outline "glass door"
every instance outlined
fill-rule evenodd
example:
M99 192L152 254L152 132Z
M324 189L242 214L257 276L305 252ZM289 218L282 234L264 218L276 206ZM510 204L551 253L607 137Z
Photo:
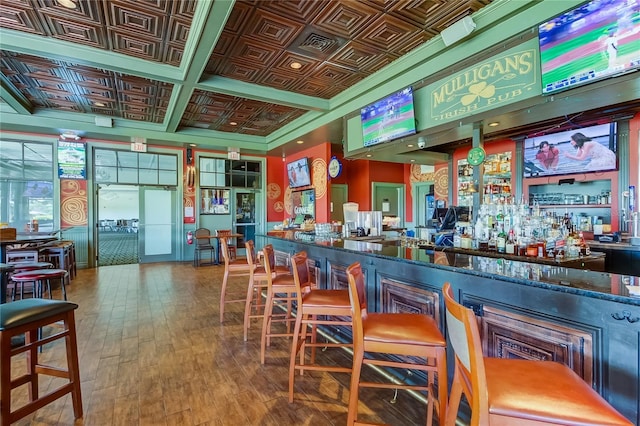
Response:
M246 241L251 240L255 242L256 236L256 230L258 225L257 221L258 215L256 209L258 204L256 199L258 194L255 192L243 191L239 190L235 192L235 205L234 207L235 215L233 227L235 233L242 235L242 237L238 237L237 240L236 245L239 251L243 249Z
M176 192L175 188L161 187L140 187L140 220L138 226L139 255L140 263L144 263L177 260L177 249Z

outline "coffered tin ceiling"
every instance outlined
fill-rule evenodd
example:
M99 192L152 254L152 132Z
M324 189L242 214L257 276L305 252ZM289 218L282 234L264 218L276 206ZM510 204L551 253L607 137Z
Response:
M515 2L508 0L91 0L1 0L0 5L0 113L0 130L55 134L70 129L87 138L128 141L133 137L144 137L151 143L183 146L192 143L218 150L237 145L243 152L266 153L285 152L284 146L294 146L297 138L312 137L311 143L330 142L339 144L343 138L342 117L400 87L416 83L412 70L418 62L416 51L422 59L446 51L441 41L433 51L426 49L439 39L439 32L465 16L477 16L479 31L499 24L526 30L522 15L539 20L540 2ZM570 0L562 7L548 1L551 15L574 5L578 0ZM483 52L468 52L469 57ZM529 8L538 12L527 15Z
M219 132L236 135L239 140L260 142L310 111L328 112L331 99L431 39L452 23L485 7L492 0L287 0L213 0L209 1L183 0L4 0L0 3L2 98L20 113L29 115L54 112L105 116L130 129L140 129L142 138L150 122L167 133L209 130L214 139ZM70 127L82 118L69 114ZM300 69L291 68L293 63L299 63Z

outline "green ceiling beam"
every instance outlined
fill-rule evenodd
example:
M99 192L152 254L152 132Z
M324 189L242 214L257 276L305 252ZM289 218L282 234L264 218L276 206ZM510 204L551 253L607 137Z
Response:
M237 97L244 98L293 107L307 110L326 111L330 111L330 104L329 100L295 93L273 88L217 76L211 76L202 80L196 87L203 90L215 92Z
M95 125L94 115L81 113L39 112L27 116L0 108L2 115L2 131L24 132L25 125L32 132L55 135L56 137L63 130L72 130L77 131L79 135L89 139L101 139L108 138L115 141L130 141L132 136L145 137L148 143L159 143L180 146L184 146L194 143L203 148L227 151L228 147L240 147L244 152L249 151L266 155L267 145L264 137L237 134L200 129L191 129L174 133L167 133L162 124L146 123L122 119L115 119L113 128L99 127ZM59 126L64 123L64 129Z
M4 50L30 55L98 68L149 79L175 83L181 82L183 76L180 68L165 64L149 61L102 49L85 46L61 40L34 35L18 31L0 28L0 47Z
M193 93L195 85L204 71L207 65L218 39L233 8L235 1L216 1L214 2L199 2L196 8L185 51L186 55L182 60L186 67L184 75L184 84L174 86L165 119L166 131L175 133L179 126Z
M0 98L6 102L15 111L22 114L32 114L33 110L33 107L29 100L17 89L3 73L0 73Z

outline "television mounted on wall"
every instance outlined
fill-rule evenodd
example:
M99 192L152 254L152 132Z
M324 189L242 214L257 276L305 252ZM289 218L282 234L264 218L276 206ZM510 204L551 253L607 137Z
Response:
M307 156L288 163L286 167L287 167L287 174L290 188L296 188L303 187L311 185L311 177L309 165Z
M363 137L363 144L366 147L393 140L416 133L416 126L412 87L408 87L379 100L361 109L361 118Z
M539 25L538 37L540 49L541 77L543 94L553 93L637 70L640 66L640 8L637 1L619 0L594 0Z
M560 132L525 138L523 143L524 167L524 178L536 177L617 170L617 130L616 122L579 128Z

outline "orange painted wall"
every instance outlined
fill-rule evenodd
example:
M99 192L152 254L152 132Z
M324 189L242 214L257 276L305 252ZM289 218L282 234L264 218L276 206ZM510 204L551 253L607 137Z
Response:
M312 185L316 193L316 209L315 218L317 222L327 222L329 218L329 203L330 193L327 176L327 166L331 152L331 147L330 143L324 143L287 157L282 162L282 157L267 157L267 222L278 222L294 216L292 209L291 194L292 190L288 185L286 170L286 164L307 156L311 173Z
M435 165L433 172L426 173L422 173L420 165L413 164L409 165L405 165L405 180L407 187L407 194L406 198L407 202L406 210L406 222L413 222L413 206L414 200L413 187L413 183L422 182L433 182L434 186L434 195L437 200L447 200L448 196L448 163L441 163Z

